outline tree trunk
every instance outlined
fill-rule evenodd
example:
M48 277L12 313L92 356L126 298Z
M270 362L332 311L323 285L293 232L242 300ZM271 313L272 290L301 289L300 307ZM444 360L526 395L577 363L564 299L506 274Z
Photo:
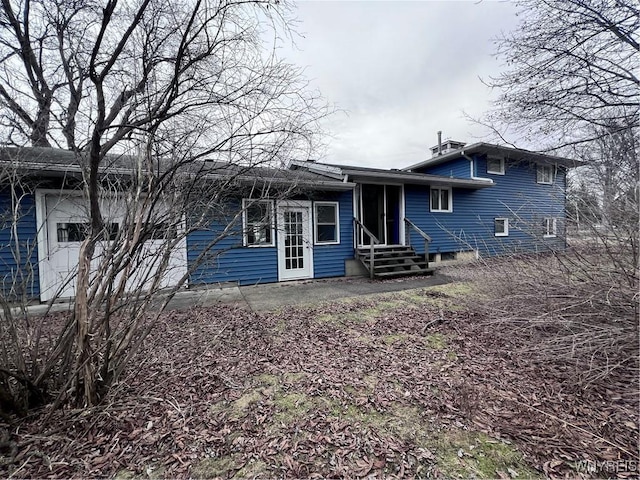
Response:
M76 368L76 402L88 407L94 405L98 402L97 395L95 368L90 339L90 332L88 294L90 283L90 267L95 247L95 240L93 234L84 240L80 249L75 307L77 353Z

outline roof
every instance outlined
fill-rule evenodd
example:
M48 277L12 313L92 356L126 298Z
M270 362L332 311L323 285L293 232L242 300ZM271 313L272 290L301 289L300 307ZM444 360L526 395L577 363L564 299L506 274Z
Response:
M461 148L417 163L404 168L405 171L411 171L420 168L437 165L462 156L480 153L509 160L524 161L557 165L569 168L576 167L584 164L580 161L563 157L521 149L503 146L483 142L479 142L471 145L467 145Z
M319 190L350 190L354 188L354 184L309 171L296 171L262 165L256 166L206 160L195 160L179 166L182 174L214 180L224 178L232 178L243 183L256 183L285 186L297 186ZM78 153L67 150L43 147L0 147L0 169L10 167L21 172L42 177L80 177L87 168L87 157L85 153ZM135 156L122 154L108 154L102 162L100 171L102 175L131 176L137 169L139 159ZM166 171L168 163L161 160L155 160L153 167L159 172Z
M474 179L458 178L405 171L396 169L383 169L364 167L332 164L313 162L296 162L294 167L305 168L317 172L323 171L335 175L335 172L339 172L344 180L365 183L394 183L420 185L445 186L451 186L461 188L475 189L487 187L494 185L493 181L489 179Z

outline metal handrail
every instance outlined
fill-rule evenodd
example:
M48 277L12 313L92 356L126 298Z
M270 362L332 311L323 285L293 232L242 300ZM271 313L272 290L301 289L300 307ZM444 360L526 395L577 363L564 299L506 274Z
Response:
M424 240L424 253L425 257L426 267L428 267L429 263L429 244L432 240L430 236L423 231L410 220L408 218L404 218L404 224L410 228L405 228L405 243L407 246L411 246L411 229L415 230Z
M363 237L360 236L364 233L369 236L370 240L369 246L370 250L369 264L370 278L374 279L375 257L374 255L375 245L380 244L380 242L376 236L365 226L358 219L354 217L353 220L355 229L359 230L356 234L356 243L358 243L358 239Z

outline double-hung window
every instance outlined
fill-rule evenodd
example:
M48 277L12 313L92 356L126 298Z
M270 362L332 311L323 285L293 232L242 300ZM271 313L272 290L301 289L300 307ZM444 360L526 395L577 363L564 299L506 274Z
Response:
M452 192L451 188L431 187L430 202L430 212L452 212Z
M487 173L497 175L505 175L505 164L504 159L489 158L487 161Z
M494 218L494 234L496 237L503 236L509 236L509 223L508 218Z
M553 184L553 167L550 165L538 165L536 175L537 183L542 184Z
M335 244L339 243L339 208L337 202L314 202L315 244Z
M557 219L552 217L547 217L549 218L544 218L543 223L543 236L546 238L551 238L556 237L557 233Z
M245 246L274 246L274 238L273 203L268 200L257 200L243 199L243 242Z

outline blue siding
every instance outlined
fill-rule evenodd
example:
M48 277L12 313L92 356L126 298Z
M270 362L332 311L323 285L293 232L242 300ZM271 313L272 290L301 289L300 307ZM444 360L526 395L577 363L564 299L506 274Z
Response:
M14 203L10 192L6 191L0 193L0 277L2 281L2 294L10 299L25 296L29 298L38 298L40 293L39 282L37 242L37 228L35 208L35 197L31 194L24 194L20 200L17 210L17 224L14 232Z
M463 178L471 178L471 170L470 161L462 157L434 166L416 170L417 172L435 175L439 175L448 177Z
M433 238L430 248L430 253L478 250L485 255L503 254L513 251L533 251L564 247L565 201L565 190L566 180L564 171L560 169L553 185L536 184L536 165L520 164L507 164L505 176L490 175L496 186L475 190L453 189L453 213L429 212L429 193L427 188L415 186L406 186L406 216ZM557 217L557 238L542 238L544 217ZM494 236L494 218L509 218L509 237L498 237ZM478 173L486 173L486 160L482 158L476 160ZM412 235L412 244L422 253L422 243L417 235Z
M334 194L327 194L323 196L322 200L339 201L340 236L340 244L336 245L318 245L314 246L314 278L320 278L340 276L345 276L345 260L350 259L354 257L353 239L353 195L352 191L348 191ZM321 200L321 198L316 198L316 200Z
M242 228L242 222L241 218L234 219L234 214L241 209L241 200L233 200L227 206L228 213L212 223L209 229L193 232L187 236L187 260L189 269L193 269L189 281L190 285L232 282L245 285L274 282L278 281L277 266L277 247L243 247ZM201 260L199 265L196 265L197 259L207 247L209 250ZM223 236L224 229L229 227L228 232ZM210 247L215 240L215 245Z
M191 233L187 239L188 265L193 271L190 277L190 285L232 282L244 285L278 282L278 258L277 247L242 247L241 219L237 220L233 226L230 234L217 242L201 265L195 266L198 257L209 244L223 231L225 226L230 223L230 219L240 208L240 200L228 205L229 215L217 222L213 222L210 228ZM341 276L345 275L345 259L353 258L353 219L352 191L329 193L315 192L312 201L338 201L340 220L340 245L314 245L314 278Z

